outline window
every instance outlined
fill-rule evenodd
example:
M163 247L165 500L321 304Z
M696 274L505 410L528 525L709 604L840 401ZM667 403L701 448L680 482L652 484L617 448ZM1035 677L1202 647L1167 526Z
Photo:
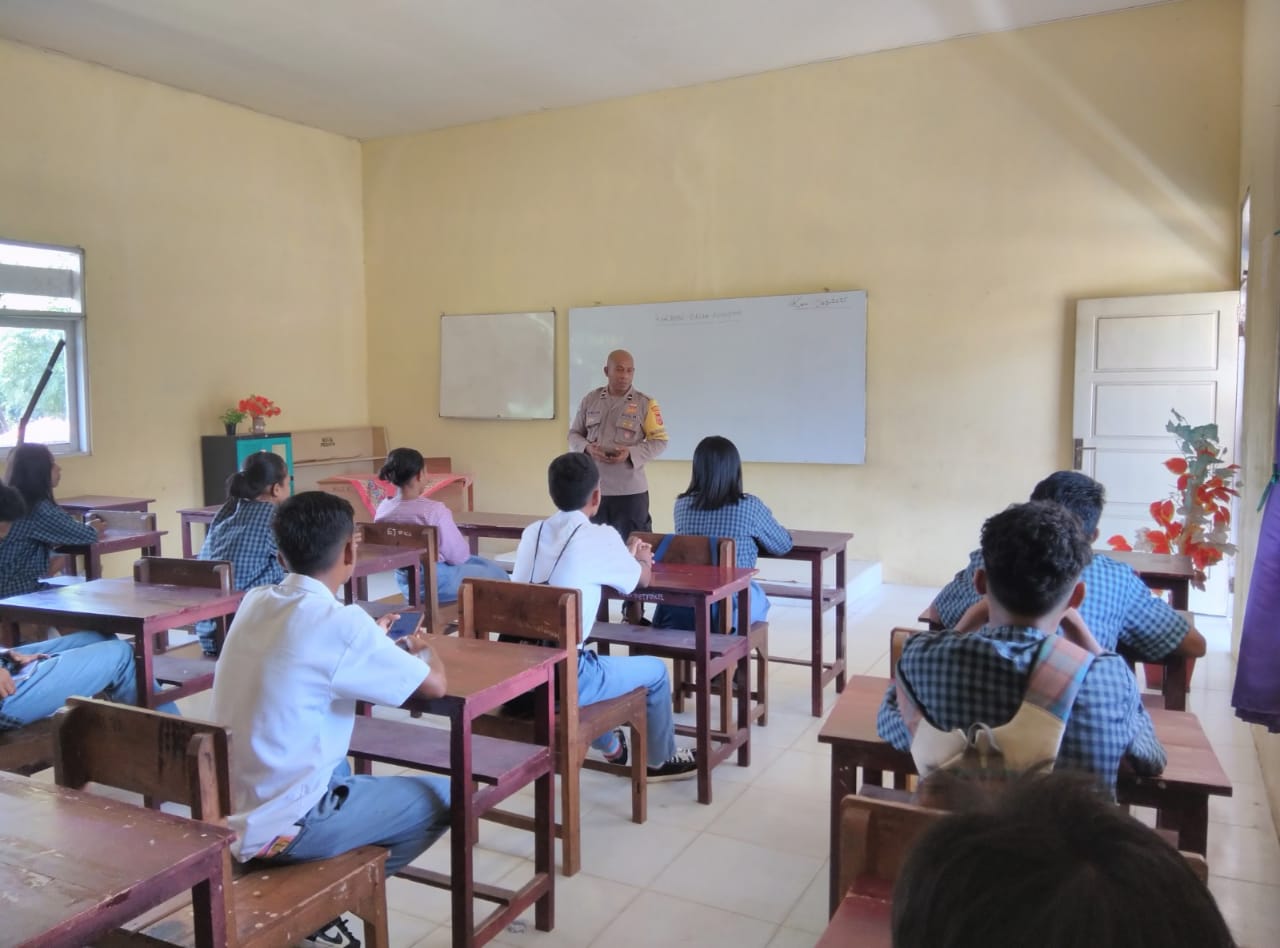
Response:
M59 340L66 346L53 365L50 377L27 425L26 441L46 444L57 453L81 453L89 450L84 351L83 251L79 249L0 241L0 454L5 454L17 441L19 422L46 369Z

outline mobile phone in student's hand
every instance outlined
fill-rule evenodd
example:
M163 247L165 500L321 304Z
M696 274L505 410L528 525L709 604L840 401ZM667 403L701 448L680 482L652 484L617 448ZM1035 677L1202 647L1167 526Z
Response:
M399 617L389 628L387 634L394 641L398 641L411 635L418 631L422 624L424 616L422 612L414 611L404 611Z

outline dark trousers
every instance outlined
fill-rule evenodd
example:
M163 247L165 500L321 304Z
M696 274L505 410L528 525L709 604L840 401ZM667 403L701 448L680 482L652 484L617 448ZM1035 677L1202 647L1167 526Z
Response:
M611 525L620 535L625 543L633 532L648 532L652 530L652 522L649 510L649 495L647 491L633 494L602 497L600 508L592 519L592 523ZM631 622L639 622L643 617L643 607L638 603L628 603L624 608L624 616ZM602 601L597 613L597 621L608 621L607 604Z

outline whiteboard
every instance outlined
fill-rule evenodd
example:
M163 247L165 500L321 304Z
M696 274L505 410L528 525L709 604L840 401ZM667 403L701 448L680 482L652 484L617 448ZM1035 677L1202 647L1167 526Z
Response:
M635 357L635 387L658 401L671 442L662 459L690 460L695 446L706 435L722 435L734 441L744 461L855 464L865 461L866 389L866 291L575 308L569 311L570 383L571 412L588 392L605 383L603 368L610 350L625 349Z
M553 310L527 313L442 315L440 322L440 417L479 419L549 419L555 417L555 314Z

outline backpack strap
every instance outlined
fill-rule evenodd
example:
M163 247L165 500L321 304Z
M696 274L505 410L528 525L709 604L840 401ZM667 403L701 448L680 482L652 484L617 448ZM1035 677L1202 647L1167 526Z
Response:
M1064 722L1067 720L1080 688L1095 656L1087 650L1058 635L1049 635L1042 643L1024 695L1023 703L1038 707Z

